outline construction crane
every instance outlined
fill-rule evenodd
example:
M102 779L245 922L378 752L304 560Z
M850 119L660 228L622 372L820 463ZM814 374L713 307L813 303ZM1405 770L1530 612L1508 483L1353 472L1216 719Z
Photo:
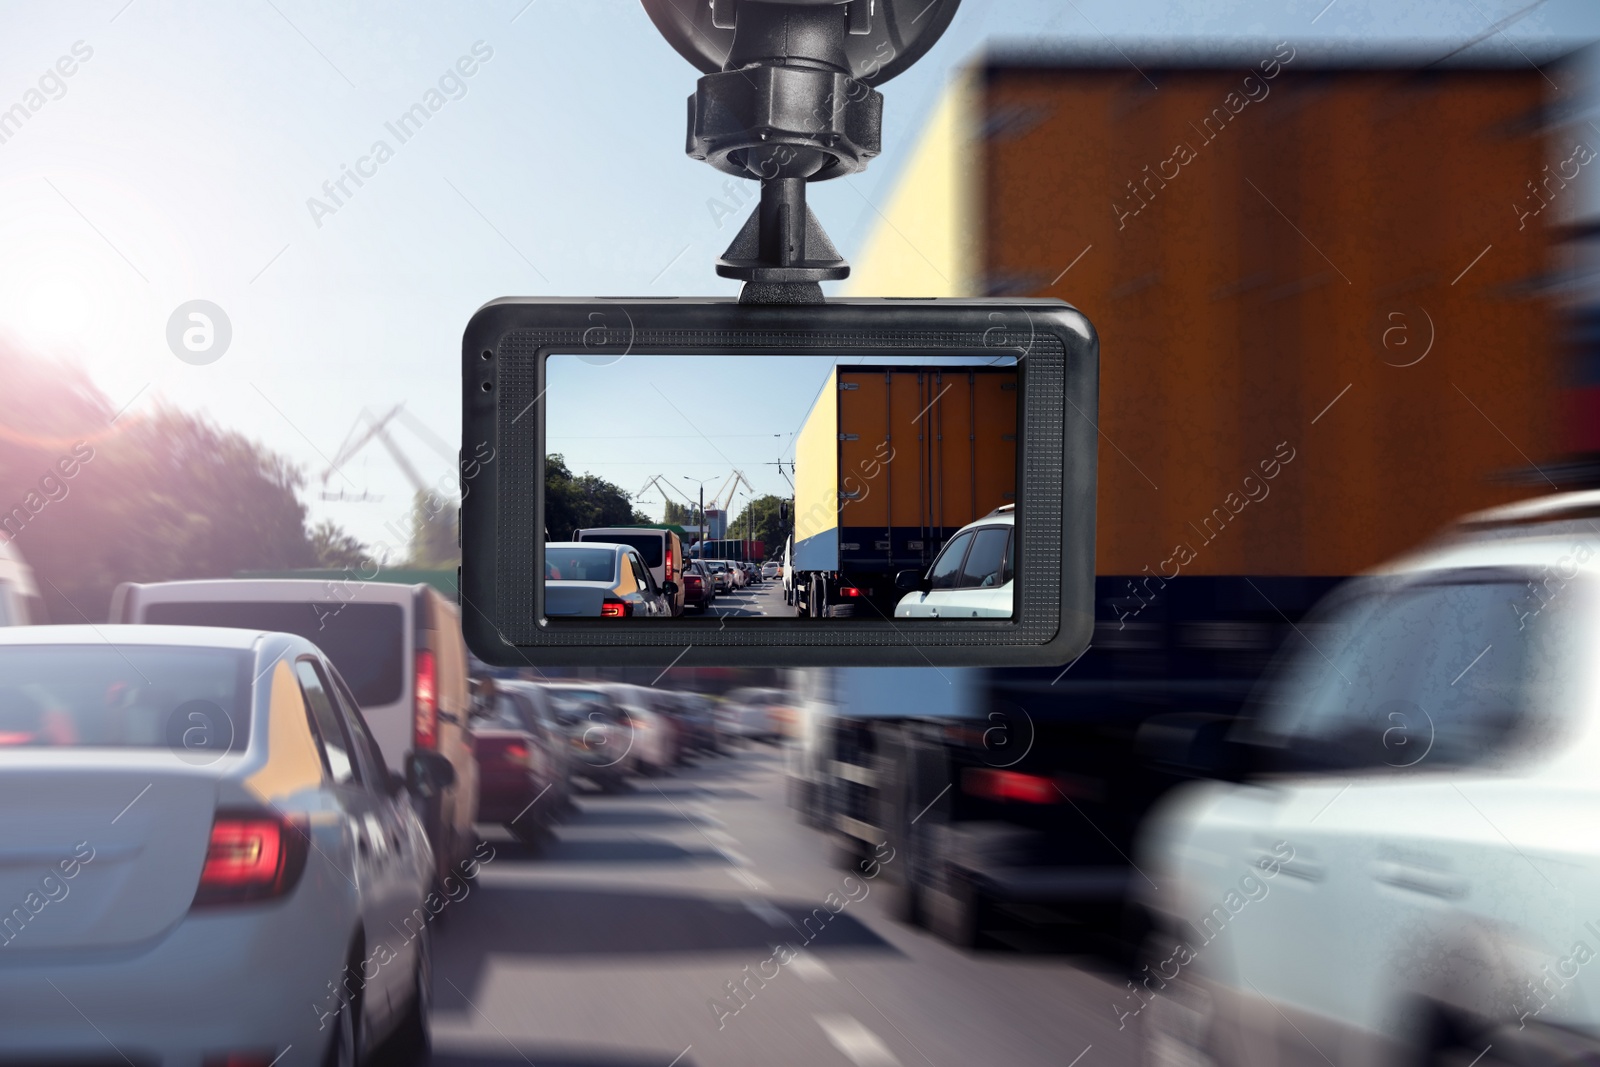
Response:
M725 508L732 503L732 495L741 485L754 496L755 490L742 471L734 468L717 493L711 500L707 506L711 508Z
M324 490L329 479L374 439L379 440L417 492L427 492L430 488L410 460L400 448L386 427L398 419L453 465L456 459L447 444L422 422L405 410L403 403L396 405L380 417L374 417L369 410L363 409L320 478ZM341 495L331 495L324 491L322 499L350 499Z
M418 494L430 497L443 495L426 481L389 431L390 424L397 421L402 423L454 467L456 459L449 446L419 419L409 413L401 402L376 418L367 408L362 410L320 478L323 500L366 501L381 499L365 492L357 496L341 492L329 493L326 488L329 479L374 439L382 445ZM424 546L452 546L455 538L453 526L456 512L453 500L448 500L446 506L436 509L429 507L422 521L439 528L423 535Z

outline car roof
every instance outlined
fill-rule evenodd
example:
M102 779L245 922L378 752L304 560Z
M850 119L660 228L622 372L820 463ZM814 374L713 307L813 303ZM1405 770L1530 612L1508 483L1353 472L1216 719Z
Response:
M601 541L565 541L563 542L547 542L545 546L546 550L553 549L594 548L611 549L617 551L637 551L631 546Z
M150 645L174 647L199 647L249 650L274 632L250 629L214 627L137 624L106 624L102 625L71 625L0 627L0 645L109 645L114 648L120 645Z
M1002 510L998 509L962 527L957 531L957 535L969 530L986 527L1003 526L1014 526L1015 518L1015 510Z
M138 589L141 605L167 598L171 600L233 602L249 599L261 601L318 600L338 599L406 603L419 592L432 588L424 585L341 579L211 579L130 584Z

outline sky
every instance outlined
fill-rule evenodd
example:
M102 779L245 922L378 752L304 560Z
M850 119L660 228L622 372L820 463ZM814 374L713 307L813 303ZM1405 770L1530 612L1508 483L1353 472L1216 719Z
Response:
M721 505L732 521L752 498L770 494L791 498L796 437L822 397L828 374L836 366L855 364L957 367L1016 363L1010 358L897 354L835 358L812 355L779 356L629 355L619 360L552 353L546 364L547 451L561 454L572 472L597 474L631 493L640 509L659 521L664 517L666 490L646 484L657 474L672 484L671 498L679 504L698 503L703 482L707 509Z
M330 462L361 415L404 405L412 420L393 432L426 482L449 484L459 432L460 332L479 305L502 295L733 295L737 286L711 271L748 209L728 215L727 177L684 156L684 107L698 73L659 37L635 0L484 0L474 3L327 4L310 0L118 0L48 3L3 4L0 111L43 99L19 129L0 129L0 338L50 359L83 366L126 418L163 402L200 412L285 454L306 472L313 519L329 517L369 543L408 521L411 489L395 462L374 446L330 471ZM887 84L883 154L865 174L813 186L810 203L847 260L862 246L945 83L988 44L1040 40L1423 40L1447 52L1528 3L1524 0L966 0L942 41L913 69ZM1513 42L1600 40L1600 5L1590 0L1549 0L1504 31ZM420 129L389 129L432 92L444 101ZM205 325L191 310L211 319L209 361L184 348L185 331L203 349ZM322 500L322 490L368 500Z

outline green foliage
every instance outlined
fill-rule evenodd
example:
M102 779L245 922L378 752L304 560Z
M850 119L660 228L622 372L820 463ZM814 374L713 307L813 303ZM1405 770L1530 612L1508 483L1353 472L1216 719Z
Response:
M362 562L367 559L367 550L357 539L329 520L322 520L310 532L310 543L316 566L326 569L340 569L357 570L369 565Z
M36 575L50 621L101 622L116 583L230 576L241 570L307 567L317 563L317 549L305 527L306 509L297 496L303 482L300 472L282 457L239 434L219 428L202 417L151 404L121 414L81 370L30 358L0 347L0 484L0 527ZM322 541L333 546L341 536L329 530Z
M545 493L546 531L549 540L562 541L570 539L574 530L583 528L648 523L654 520L634 509L630 495L618 486L593 474L573 475L560 453L547 456Z
M670 524L676 524L688 529L698 530L702 520L699 505L688 506L679 504L667 499L663 522Z
M409 555L406 566L423 569L452 569L460 563L458 532L459 515L457 507L432 492L418 491L414 497L411 521Z
M750 500L729 525L726 537L745 539L748 525L750 539L764 542L766 554L770 558L781 556L783 543L792 531L793 519L793 501L771 494Z

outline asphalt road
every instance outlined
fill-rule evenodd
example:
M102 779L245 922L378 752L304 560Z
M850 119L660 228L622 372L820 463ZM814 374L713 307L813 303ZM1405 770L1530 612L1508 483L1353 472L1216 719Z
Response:
M731 593L722 593L717 596L709 612L710 615L734 618L768 616L793 618L794 609L784 603L782 580L769 580L758 584L746 586Z
M1004 948L965 953L887 917L873 884L830 866L826 839L797 823L784 803L780 751L759 745L658 778L639 780L631 794L581 797L580 809L547 846L533 850L488 827L482 832L496 850L470 896L450 908L435 943L435 1063L463 1067L701 1067L768 1064L957 1067L980 1064L1092 1067L1139 1062L1135 1026L1119 1031L1112 1006L1125 989L1112 968L1089 957ZM731 996L729 983L742 983L742 997Z

